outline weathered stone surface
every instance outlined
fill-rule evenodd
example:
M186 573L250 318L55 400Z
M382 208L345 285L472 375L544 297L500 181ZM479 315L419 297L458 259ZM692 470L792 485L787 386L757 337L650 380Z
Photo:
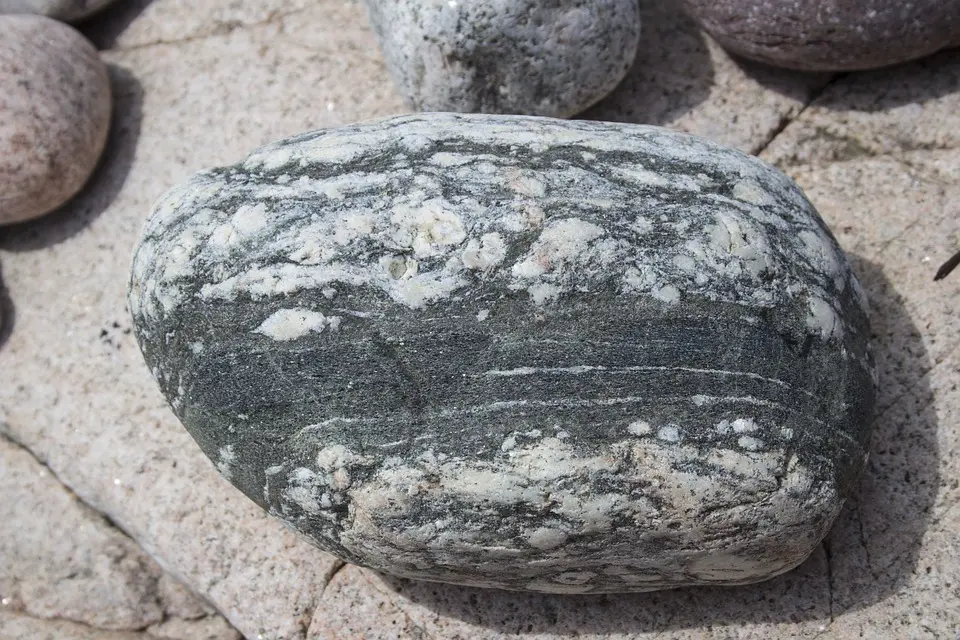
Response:
M0 604L5 610L25 613L36 618L55 618L89 625L90 630L135 630L150 627L156 637L195 640L199 638L235 639L240 636L222 617L158 566L135 542L113 527L100 515L81 503L61 485L49 470L22 448L0 436L0 561ZM0 619L0 638L36 637L31 635L5 635L6 627L20 618ZM0 415L0 431L7 429ZM59 627L50 626L51 634Z
M616 87L634 62L641 25L635 0L550 0L498 0L478 2L366 0L371 21L401 95L417 110L525 114L560 117L572 116L594 104Z
M80 622L101 628L138 629L162 620L164 613L155 588L162 571L131 540L106 524L101 516L78 503L46 469L23 450L0 436L0 492L5 498L0 504L0 593L8 605L37 617L53 617Z
M75 21L87 17L109 5L114 0L0 0L0 14L37 14L64 21Z
M916 59L949 47L960 45L960 0L918 0L908 3L892 0L844 0L826 3L788 0L684 0L687 10L704 28L725 47L741 55L767 63L796 69L826 71L849 71L875 68Z
M45 214L64 203L80 189L93 171L106 142L110 122L111 96L108 74L95 49L73 28L48 18L32 15L0 16L0 123L0 224L22 221Z
M646 590L692 584L738 584L771 577L800 563L825 534L862 466L873 397L864 297L840 249L798 187L771 166L700 139L656 128L529 118L437 115L403 117L295 137L254 152L240 165L205 172L165 196L150 217L134 261L129 301L143 354L179 417L225 476L258 503L347 560L402 576L555 593Z

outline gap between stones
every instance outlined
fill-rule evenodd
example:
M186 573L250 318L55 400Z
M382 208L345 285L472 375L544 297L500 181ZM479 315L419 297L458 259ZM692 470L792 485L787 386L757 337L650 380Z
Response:
M814 91L808 99L793 116L787 115L782 116L778 125L764 141L754 150L750 153L758 157L770 146L789 125L800 118L806 110L832 86L840 80L850 75L842 72L842 74L837 74L832 77L818 89Z

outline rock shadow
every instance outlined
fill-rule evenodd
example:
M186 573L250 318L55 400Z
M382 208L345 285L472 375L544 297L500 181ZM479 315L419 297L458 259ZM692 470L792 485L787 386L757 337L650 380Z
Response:
M806 104L828 86L830 82L845 74L825 72L816 72L787 69L748 59L728 51L733 62L750 78L767 89L778 93L802 104Z
M143 96L142 86L129 70L111 63L108 67L113 95L113 110L108 141L95 170L81 191L58 209L40 218L4 227L0 231L0 248L11 251L29 251L49 247L64 241L82 231L108 208L124 185L132 165L141 127Z
M918 105L960 92L960 48L943 51L918 60L874 70L845 73L841 76L844 82L835 87L831 86L814 102L817 107L834 110L855 111L870 113L881 112L913 104Z
M705 36L691 19L683 13L678 3L660 2L642 2L641 7L641 32L640 45L632 67L618 87L600 102L576 117L582 119L662 125L675 120L708 98L714 82L713 65Z
M99 50L106 50L114 47L117 39L142 12L153 3L153 0L126 0L115 2L75 25Z
M0 348L2 348L11 334L15 324L16 318L16 311L3 280L2 262L0 265Z
M498 634L535 634L569 636L705 629L745 624L829 621L845 611L870 606L905 588L914 572L926 569L917 566L921 541L928 525L939 485L937 423L931 390L925 374L933 367L920 334L896 290L879 265L854 257L855 268L873 306L873 345L882 382L870 459L856 498L850 501L823 543L802 566L766 582L740 587L700 587L648 593L583 596L530 594L420 582L385 576L378 577L403 599Z

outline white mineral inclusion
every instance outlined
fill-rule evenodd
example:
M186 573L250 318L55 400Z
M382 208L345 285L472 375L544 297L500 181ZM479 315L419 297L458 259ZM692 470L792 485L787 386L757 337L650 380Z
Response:
M231 466L236 460L236 454L233 445L228 444L221 447L218 452L218 459L216 466L221 475L228 480L231 480L232 476L232 470Z
M498 232L484 234L479 240L471 238L462 256L463 265L469 269L485 270L500 264L506 256L507 248L502 236Z
M215 228L208 241L211 245L228 247L238 244L253 237L266 228L269 222L266 206L262 202L254 205L242 205L229 220Z
M311 333L321 333L325 328L329 327L334 330L339 329L342 318L338 316L327 316L320 312L301 308L293 308L291 309L279 309L262 322L253 332L264 335L276 341L289 341L299 339Z
M533 279L566 266L583 260L591 242L604 234L604 230L595 224L575 218L568 218L548 223L531 249L527 257L513 267L512 272L517 279Z
M641 420L633 421L627 428L627 431L632 434L638 436L644 436L649 434L653 431L651 425L645 421Z

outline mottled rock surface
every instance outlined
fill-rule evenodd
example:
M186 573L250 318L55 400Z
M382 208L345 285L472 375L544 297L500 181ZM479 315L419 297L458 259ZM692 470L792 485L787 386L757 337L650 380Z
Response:
M527 118L432 114L309 133L257 150L241 164L200 174L163 197L147 224L134 261L129 301L143 354L178 415L222 473L252 499L344 559L408 577L547 592L638 591L694 584L738 584L770 577L797 565L824 536L862 466L873 399L865 300L844 256L808 201L788 178L764 163L697 138L649 127Z
M93 171L107 140L111 110L111 94L108 74L95 49L73 28L46 17L31 15L1 15L0 20L0 127L0 225L31 219L49 212L64 203L82 187Z
M37 14L63 21L73 21L80 20L93 14L110 4L114 0L0 0L0 14Z
M907 3L896 0L844 0L832 2L797 2L793 0L684 0L687 9L703 28L728 49L743 56L771 64L796 69L823 71L849 71L875 68L916 59L960 44L960 0L917 0Z
M488 0L484 2L367 0L369 16L400 94L417 110L525 114L560 117L572 116L594 104L616 87L633 64L639 39L640 21L636 0L550 0Z

